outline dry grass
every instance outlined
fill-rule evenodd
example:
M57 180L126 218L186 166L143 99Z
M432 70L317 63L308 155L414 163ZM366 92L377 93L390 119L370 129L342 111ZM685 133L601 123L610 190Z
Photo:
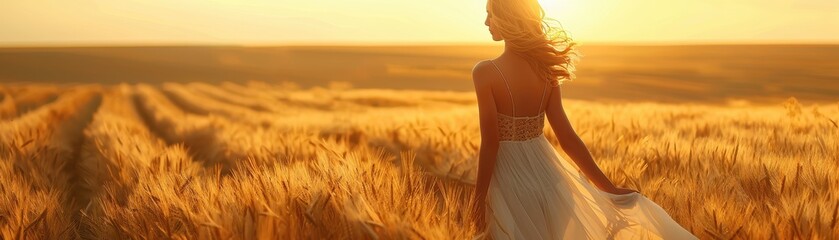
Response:
M0 154L0 231L2 238L63 239L71 238L129 239L469 239L475 232L468 215L480 139L475 104L472 93L313 88L304 91L294 87L253 82L242 85L227 82L219 86L206 84L122 85L92 91L90 87L65 88L56 100L2 123ZM835 104L805 106L793 99L769 106L728 106L640 103L615 104L570 100L565 105L575 127L606 174L619 185L636 188L668 211L677 221L702 239L829 239L839 236L839 107ZM555 136L546 128L549 139L558 146Z
M71 238L76 235L75 213L79 203L73 200L73 180L76 176L66 168L71 168L76 160L77 147L81 140L81 131L90 119L90 114L98 104L99 100L95 89L85 89L79 88L66 92L53 102L15 119L0 123L0 184L0 236L4 239L58 239Z
M17 109L18 115L38 108L43 105L54 101L60 93L60 87L46 84L33 84L29 85L11 85L6 88Z
M0 105L0 120L4 120L13 118L17 116L17 107L15 103L14 98L8 92L0 91Z

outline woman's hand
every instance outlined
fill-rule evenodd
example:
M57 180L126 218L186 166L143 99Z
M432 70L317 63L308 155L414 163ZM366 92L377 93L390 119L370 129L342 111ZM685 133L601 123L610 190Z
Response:
M486 212L484 201L476 201L472 210L471 214L478 231L478 232L482 232L485 230L486 226L485 216ZM478 199L482 199L484 198L480 198Z
M486 227L485 214L485 207L480 206L476 206L473 211L472 215L476 225L478 232L482 232L484 231Z

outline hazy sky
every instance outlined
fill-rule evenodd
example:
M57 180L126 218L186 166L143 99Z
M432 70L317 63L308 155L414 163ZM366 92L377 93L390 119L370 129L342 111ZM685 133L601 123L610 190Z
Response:
M485 0L183 0L0 0L0 45L81 45L104 44L239 44L252 45L275 44L347 44L491 42L483 22L485 15ZM574 38L582 42L684 43L705 42L822 42L839 43L839 0L552 0L540 0L551 16L561 21Z

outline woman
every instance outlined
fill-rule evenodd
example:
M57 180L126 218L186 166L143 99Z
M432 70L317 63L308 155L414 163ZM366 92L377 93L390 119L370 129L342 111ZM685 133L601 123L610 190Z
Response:
M478 100L481 134L478 176L473 213L482 236L490 236L497 239L697 239L678 224L659 206L634 190L616 187L596 165L586 147L572 128L562 107L560 81L572 79L574 46L561 29L552 28L547 24L543 10L536 0L488 0L486 23L494 41L505 41L505 50L498 58L478 63L473 70L473 79ZM570 163L562 158L544 136L543 128L546 116L563 149L580 169L576 170Z

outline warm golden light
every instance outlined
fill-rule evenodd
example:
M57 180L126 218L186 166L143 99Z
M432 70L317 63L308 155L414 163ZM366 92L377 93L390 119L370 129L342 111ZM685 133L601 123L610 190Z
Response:
M272 44L295 43L367 44L386 43L418 43L491 42L483 24L486 0L455 1L447 0L408 1L377 0L344 1L338 0L308 1L273 0L233 1L228 0L206 1L191 0L177 1L154 0L138 1L133 0L113 1L96 0L84 1L0 1L0 45L29 44L166 43ZM628 1L608 0L540 0L549 16L558 20L577 40L599 42L833 42L839 41L839 23L834 16L839 10L839 1L812 0L808 1L779 0L775 1L669 1L647 0Z
M547 11L550 10L555 10L572 8L571 6L571 2L569 1L546 0L539 0L540 5Z
M648 0L630 1L608 0L539 0L549 17L560 20L562 24L576 39L584 41L607 42L687 43L720 42L762 43L771 42L809 42L832 43L839 42L839 20L833 16L839 11L839 2L819 0L803 1L783 0L766 2L757 0L735 1L664 1Z

